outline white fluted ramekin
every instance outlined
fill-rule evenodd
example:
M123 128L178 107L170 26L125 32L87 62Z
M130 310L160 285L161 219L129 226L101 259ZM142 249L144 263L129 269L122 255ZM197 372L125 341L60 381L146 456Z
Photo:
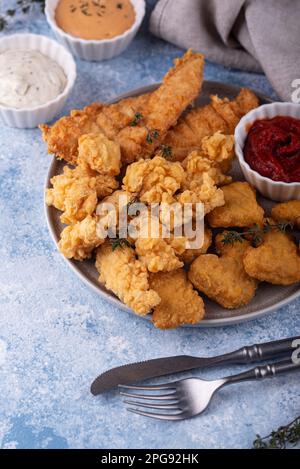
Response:
M99 61L112 58L122 53L129 45L135 36L141 24L145 14L145 0L131 0L136 13L135 21L131 28L124 32L123 34L107 40L88 40L73 36L60 29L55 20L55 11L59 0L46 0L45 12L48 23L54 32L56 36L73 54L82 59L90 61Z
M76 65L72 56L64 47L53 40L41 35L29 34L16 34L0 38L0 53L10 49L27 49L36 50L55 61L63 69L67 79L67 84L63 91L55 98L44 104L29 108L24 108L18 109L0 105L0 117L5 124L12 127L23 128L32 128L36 127L40 124L52 120L60 111L64 105L66 99L71 91L76 78Z
M300 106L299 104L275 102L274 103L263 105L247 113L240 121L235 130L235 151L245 178L252 185L265 197L272 200L281 202L296 199L300 200L300 183L297 182L289 183L278 181L274 181L261 175L257 172L253 170L245 160L243 152L246 138L251 126L255 121L263 119L270 119L279 116L288 116L300 119Z

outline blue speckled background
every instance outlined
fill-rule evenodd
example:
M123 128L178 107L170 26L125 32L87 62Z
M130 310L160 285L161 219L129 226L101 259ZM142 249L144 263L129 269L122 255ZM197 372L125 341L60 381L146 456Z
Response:
M188 354L211 355L231 350L245 344L299 334L300 329L299 300L259 320L235 326L213 329L181 329L164 332L154 329L149 322L113 308L78 280L56 250L48 232L43 211L43 197L44 183L50 161L38 130L22 130L6 128L0 125L0 259L0 447L6 448L246 448L251 446L256 433L265 434L274 428L292 420L300 411L299 373L292 374L261 382L241 384L225 389L216 396L208 412L201 417L179 423L156 422L126 412L116 392L96 398L89 393L89 385L96 375L108 368L127 362L175 354ZM171 45L150 36L147 30L148 15L142 29L131 46L122 56L103 63L89 63L77 60L78 76L75 88L62 113L97 100L106 100L134 88L160 80L180 51ZM215 64L206 63L205 78L251 87L276 97L264 76L226 69ZM30 16L21 14L13 17L5 34L23 31L52 35L37 6ZM198 373L204 377L221 376L222 370ZM2 11L13 6L14 0L0 2ZM156 2L148 1L148 13Z

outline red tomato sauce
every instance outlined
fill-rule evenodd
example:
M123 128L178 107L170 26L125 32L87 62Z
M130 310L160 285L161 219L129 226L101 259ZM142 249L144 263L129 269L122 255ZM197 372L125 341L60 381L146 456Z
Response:
M289 183L294 182L300 182L300 120L298 119L286 116L279 116L274 118L258 120L253 124L249 131L244 148L244 158L251 168L260 174L275 181L281 181Z

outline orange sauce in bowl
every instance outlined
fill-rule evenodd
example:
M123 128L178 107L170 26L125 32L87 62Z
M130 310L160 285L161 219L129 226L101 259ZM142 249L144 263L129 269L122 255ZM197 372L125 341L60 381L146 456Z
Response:
M98 40L109 39L121 35L126 31L131 28L135 21L135 10L130 0L60 0L55 11L55 20L59 28L73 36L89 40Z

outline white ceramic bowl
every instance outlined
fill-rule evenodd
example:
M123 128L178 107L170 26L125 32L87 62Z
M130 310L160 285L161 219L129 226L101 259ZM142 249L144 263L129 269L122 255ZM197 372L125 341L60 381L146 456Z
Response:
M30 108L26 108L18 109L0 105L0 117L5 124L12 127L23 128L32 128L36 127L41 123L47 122L54 118L60 111L64 105L66 99L71 91L76 78L76 65L72 56L64 47L53 40L41 35L29 34L14 34L16 35L5 36L0 39L0 53L10 49L29 49L36 50L52 59L59 64L64 71L67 78L67 83L65 89L55 98L44 104Z
M296 199L300 200L300 183L296 182L290 183L275 181L261 175L252 169L251 168L244 158L243 151L246 138L251 125L257 120L268 119L278 116L288 116L300 119L300 104L274 102L274 103L263 105L247 113L240 121L235 130L235 151L237 156L243 173L246 180L251 184L264 196L272 200L281 202Z
M88 40L73 36L60 29L55 20L55 11L59 0L46 0L45 12L47 20L50 26L59 40L75 55L82 59L90 61L99 61L112 58L122 53L129 45L135 36L140 26L145 14L145 0L131 0L134 7L136 16L135 21L131 28L124 32L123 34L107 40Z

